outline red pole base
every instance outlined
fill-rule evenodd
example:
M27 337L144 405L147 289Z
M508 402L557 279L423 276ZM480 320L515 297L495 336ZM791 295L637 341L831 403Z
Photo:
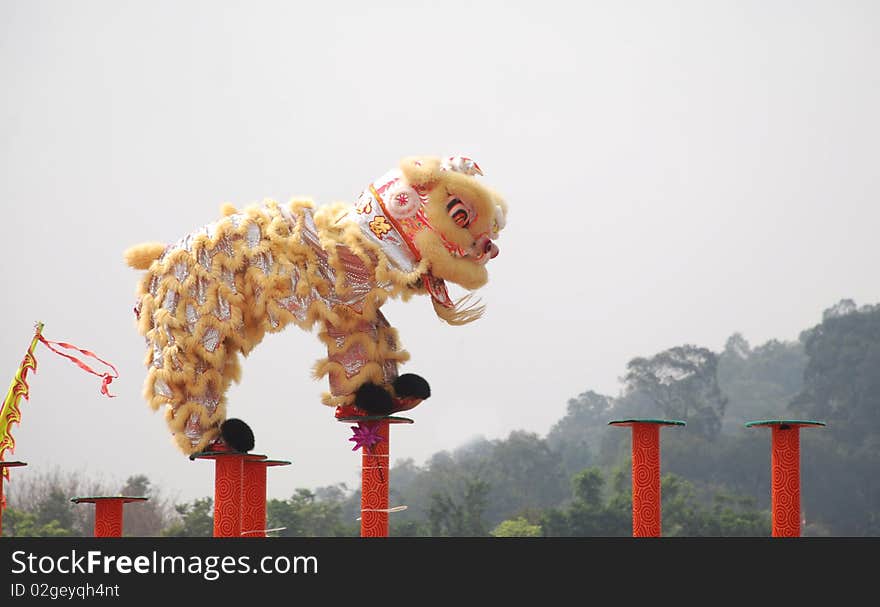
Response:
M651 424L632 424L632 489L633 537L661 537L661 503L659 426Z
M266 537L266 522L267 514L266 510L267 492L267 467L289 465L290 462L275 460L255 459L260 456L244 459L242 494L241 527L241 536L246 537Z
M215 487L213 537L241 537L241 514L244 461L246 454L228 453L215 457Z
M799 537L801 533L800 481L800 470L799 427L772 426L771 447L771 499L772 537Z
M289 461L267 460L265 455L260 455L227 451L214 451L191 455L189 459L213 459L215 463L215 481L213 537L265 537L266 523L266 468L270 466L289 465Z
M111 500L109 499L96 502L94 533L94 537L121 537L123 528L123 503L119 500Z
M661 426L683 426L686 422L675 420L643 419L625 419L610 421L608 425L631 426L632 430L632 533L633 537L661 537L661 489L660 466L660 438L659 431Z
M95 497L75 497L70 500L75 503L95 503L95 511L94 537L122 537L123 529L123 513L124 503L147 501L148 497L108 496L97 496Z
M760 420L746 423L745 427L770 427L772 432L771 437L771 513L772 537L799 537L801 533L800 481L800 456L799 431L801 427L820 427L825 426L824 422L808 420Z
M267 478L266 465L260 460L245 460L243 473L241 533L245 537L265 537L266 521L266 498Z
M389 422L385 420L367 422L376 425L380 441L368 449L364 447L362 457L362 486L361 509L361 537L387 537L389 530L388 516L389 500Z

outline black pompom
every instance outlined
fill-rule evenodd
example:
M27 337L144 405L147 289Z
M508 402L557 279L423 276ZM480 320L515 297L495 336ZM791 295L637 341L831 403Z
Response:
M394 404L391 394L384 388L371 382L367 382L359 387L355 393L355 406L369 414L374 415L388 415L394 411Z
M399 376L394 380L393 384L397 398L414 398L425 399L429 398L431 394L428 382L420 376L412 373L407 373Z
M255 441L253 432L249 426L244 421L235 418L231 418L224 421L220 427L222 438L231 449L240 452L250 452L254 447Z

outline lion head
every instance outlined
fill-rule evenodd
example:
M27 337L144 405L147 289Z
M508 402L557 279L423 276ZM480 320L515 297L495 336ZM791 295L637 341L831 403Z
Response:
M424 270L417 288L426 290L431 296L438 315L451 324L461 324L480 317L482 307L467 305L466 298L454 303L449 297L444 281L450 281L472 291L481 287L488 281L487 262L498 255L499 249L495 242L506 221L507 206L502 197L476 179L482 172L477 164L469 158L455 156L444 159L429 157L409 157L402 160L398 168L383 175L362 192L355 206L363 232L382 244L399 266L409 269L418 263Z

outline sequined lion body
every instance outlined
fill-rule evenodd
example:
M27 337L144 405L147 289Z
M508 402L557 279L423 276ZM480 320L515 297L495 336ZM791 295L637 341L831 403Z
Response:
M409 358L379 307L389 298L429 294L437 315L451 324L462 324L478 318L483 309L448 299L444 279L474 290L486 282L485 263L498 252L492 240L504 225L506 206L501 198L474 178L480 169L470 159L417 157L402 160L399 167L371 183L354 205L334 204L317 208L308 200L296 200L286 205L269 200L239 210L225 206L224 216L170 245L146 243L125 251L129 266L146 270L138 288L138 329L147 341L145 397L154 411L164 406L166 420L180 450L188 454L203 450L219 439L219 426L226 418L226 391L240 376L239 354L247 355L266 335L292 324L308 330L319 324L319 339L327 346L328 356L315 364L315 377L329 376L330 391L322 395L322 402L348 414L363 414L353 405L354 393L367 382L392 390L398 366Z

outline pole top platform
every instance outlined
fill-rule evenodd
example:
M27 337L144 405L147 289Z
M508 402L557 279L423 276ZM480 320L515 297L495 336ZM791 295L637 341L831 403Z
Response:
M613 420L607 423L609 425L624 426L632 426L636 424L650 424L668 426L685 426L687 422L679 420L670 420L651 418L624 418L626 419Z
M403 417L387 415L368 415L366 416L357 416L337 418L337 421L345 423L349 423L369 421L379 421L383 420L393 424L411 424L415 422L412 419Z
M772 426L778 426L782 429L785 429L789 427L823 427L827 425L824 421L806 420L775 419L777 420L757 420L744 423L746 428Z
M77 497L71 498L71 502L79 504L80 503L94 503L110 501L119 501L123 503L138 502L146 501L150 498L143 496L90 496L86 497Z
M254 463L263 465L267 467L292 465L292 461L282 460L277 460L262 459L258 460L251 460L247 463Z
M17 467L26 466L27 463L19 461L0 461L0 469L5 468Z
M266 460L267 456L260 454L253 454L248 452L230 451L222 450L224 451L205 451L194 453L189 456L189 460L202 459L217 459L223 457L239 456L237 457L247 458L252 461Z

